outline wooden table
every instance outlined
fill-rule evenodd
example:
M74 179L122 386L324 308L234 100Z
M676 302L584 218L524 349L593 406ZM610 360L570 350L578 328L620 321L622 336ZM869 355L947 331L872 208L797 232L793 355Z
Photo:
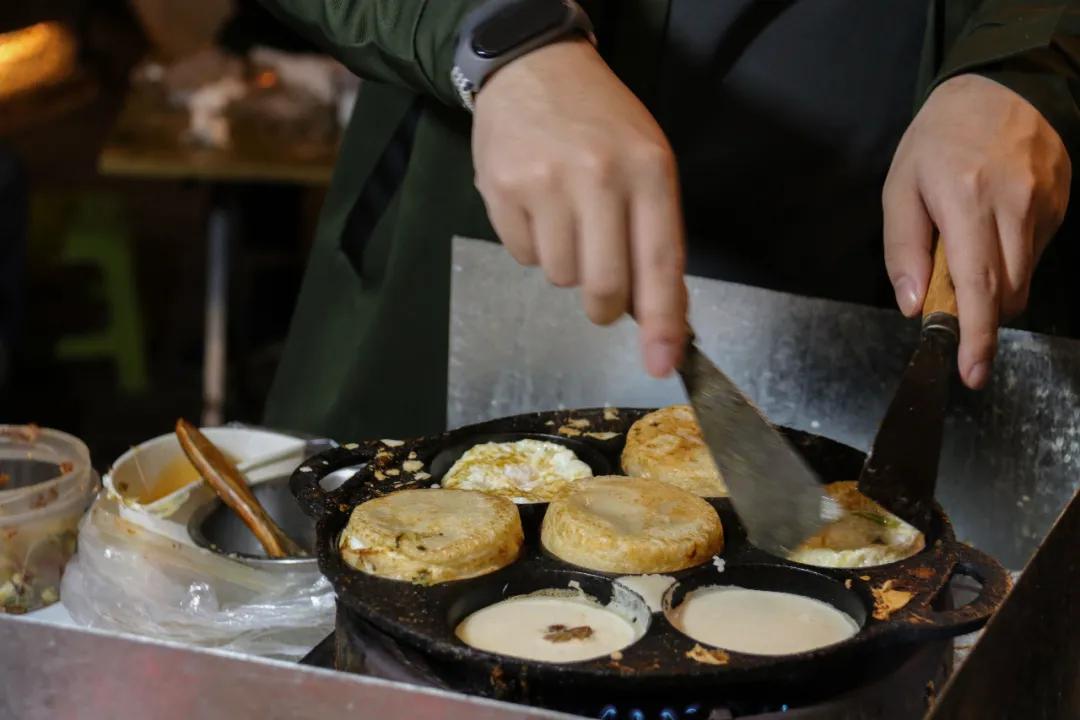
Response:
M97 163L102 175L147 180L182 180L202 182L211 187L211 205L207 225L207 282L204 327L203 388L202 425L219 425L223 420L226 380L229 257L235 234L237 206L232 197L232 190L240 183L269 183L320 186L328 184L336 155L339 137L330 142L296 138L259 139L258 133L243 133L234 127L232 148L220 149L196 146L185 138L189 120L186 110L171 107L160 94L151 88L136 86L129 95Z

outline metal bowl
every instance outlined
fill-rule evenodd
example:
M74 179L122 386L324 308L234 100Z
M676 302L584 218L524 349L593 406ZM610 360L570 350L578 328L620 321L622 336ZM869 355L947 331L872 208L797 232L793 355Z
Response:
M188 529L192 540L199 546L220 554L232 557L246 564L264 569L271 568L314 569L318 563L314 556L275 559L268 557L257 539L240 518L219 499L215 497L195 511L189 520ZM252 487L254 494L273 520L308 553L312 553L315 546L315 521L305 514L289 490L289 476L283 476L265 481Z

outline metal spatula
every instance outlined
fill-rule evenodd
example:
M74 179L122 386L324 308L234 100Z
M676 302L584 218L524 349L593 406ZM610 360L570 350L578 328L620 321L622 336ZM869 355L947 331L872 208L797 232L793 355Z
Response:
M948 395L949 380L953 373L959 336L955 290L946 263L943 243L938 240L934 255L932 275L923 309L923 320L919 344L902 376L900 384L881 424L858 481L859 490L895 514L921 529L925 529L929 521L935 488Z
M836 505L824 492L816 475L786 438L774 427L732 381L695 346L691 332L683 364L679 369L679 374L703 432L706 443L727 484L733 504L753 544L771 553L785 556L803 541L818 532L825 523L840 516Z

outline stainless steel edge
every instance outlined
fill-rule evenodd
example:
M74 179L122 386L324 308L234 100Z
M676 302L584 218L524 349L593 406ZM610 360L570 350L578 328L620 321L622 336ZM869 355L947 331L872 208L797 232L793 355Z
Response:
M153 718L157 720L237 720L243 718L374 718L381 720L415 720L420 717L448 720L561 720L574 716L372 678L213 651L83 629L64 628L27 619L0 615L0 720L115 720L127 718Z

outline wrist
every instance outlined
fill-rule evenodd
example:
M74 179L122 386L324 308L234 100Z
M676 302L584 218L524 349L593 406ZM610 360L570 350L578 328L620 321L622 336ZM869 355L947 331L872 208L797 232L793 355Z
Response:
M588 39L580 36L570 36L536 49L511 61L494 72L479 90L474 93L474 102L479 106L480 98L499 93L500 89L511 85L516 86L528 85L533 83L566 82L566 77L575 77L578 70L587 64L604 62L596 49Z

